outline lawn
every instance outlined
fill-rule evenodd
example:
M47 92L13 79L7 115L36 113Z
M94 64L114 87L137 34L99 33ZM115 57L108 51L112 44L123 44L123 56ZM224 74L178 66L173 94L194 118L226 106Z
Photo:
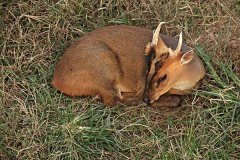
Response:
M240 0L180 0L176 1L164 0L39 0L0 0L0 126L0 159L150 159L238 159L240 155ZM91 98L69 97L57 92L51 85L54 68L64 51L75 41L86 33L103 26L123 24L152 29L156 28L160 21L170 22L162 27L161 32L173 36L178 35L182 29L184 41L203 59L207 72L199 88L186 98L179 108L155 108L147 107L143 103L137 106L117 106L113 108L107 108L101 103Z

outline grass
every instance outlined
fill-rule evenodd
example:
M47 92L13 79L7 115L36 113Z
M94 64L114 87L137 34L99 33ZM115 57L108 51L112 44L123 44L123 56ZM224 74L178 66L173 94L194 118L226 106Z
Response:
M10 0L8 1L0 1L0 85L0 159L167 159L238 159L240 155L240 59L240 5L239 0L233 0L225 1L221 0L205 1L184 0L180 1L140 1L114 0L110 1L104 0L100 1L74 0L44 0L40 1L28 0ZM185 42L195 49L204 62L208 73L202 82L201 87L185 100L180 108L150 108L143 105L127 107L123 106L112 108L106 108L101 103L89 98L84 99L68 97L57 92L51 85L51 80L55 65L67 47L85 33L106 25L123 24L132 25L152 29L156 27L159 21L167 21L171 23L164 26L162 32L174 36L183 30Z

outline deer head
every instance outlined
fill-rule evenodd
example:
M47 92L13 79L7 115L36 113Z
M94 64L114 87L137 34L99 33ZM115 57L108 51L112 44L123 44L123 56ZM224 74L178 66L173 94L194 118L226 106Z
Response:
M182 32L180 33L177 48L173 50L167 47L163 41L159 36L159 32L162 24L161 22L154 33L152 42L147 45L146 50L146 55L151 56L149 71L146 81L144 94L143 99L145 103L150 103L158 99L162 95L174 89L178 91L177 93L182 94L189 93L189 92L205 74L205 70L200 59L195 55L193 51L184 52L186 53L181 52L182 42Z

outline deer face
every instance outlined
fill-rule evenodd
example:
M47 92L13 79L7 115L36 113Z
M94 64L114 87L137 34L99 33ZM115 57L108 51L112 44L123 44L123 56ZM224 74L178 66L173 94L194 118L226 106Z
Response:
M180 51L182 46L182 33L180 33L178 45L175 51L167 47L163 41L159 36L159 33L162 23L160 23L153 36L152 43L149 43L146 47L146 55L150 56L150 62L149 71L146 80L145 89L143 97L143 101L149 104L158 99L162 95L167 92L171 89L177 89L182 91L192 89L196 84L199 79L195 73L193 75L194 69L190 63L194 57L193 51L190 51L183 53Z
M173 57L169 57L164 60L162 61L164 62L158 62L153 65L150 66L154 68L154 72L152 75L148 75L147 82L145 88L144 98L144 102L149 103L151 103L156 100L162 95L169 91L170 89L175 88L182 90L182 91L191 89L195 85L196 81L195 74L192 74L193 77L191 79L191 73L189 73L191 69L191 65L187 65L192 61L194 54L192 51L188 51L190 52L183 53L179 53L179 55Z

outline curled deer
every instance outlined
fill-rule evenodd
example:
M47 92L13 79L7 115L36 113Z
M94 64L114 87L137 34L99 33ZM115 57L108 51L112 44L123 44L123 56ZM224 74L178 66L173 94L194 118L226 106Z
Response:
M150 30L136 27L121 25L104 27L86 34L68 48L61 59L56 66L52 83L54 87L64 94L71 96L94 96L99 95L106 106L114 106L119 102L128 105L139 103L143 100L146 103L153 106L177 106L180 102L179 95L189 94L197 83L205 74L205 70L202 62L198 56L192 51L191 51L187 45L182 43L182 34L180 34L179 39L159 33L162 23L160 23L154 33Z

